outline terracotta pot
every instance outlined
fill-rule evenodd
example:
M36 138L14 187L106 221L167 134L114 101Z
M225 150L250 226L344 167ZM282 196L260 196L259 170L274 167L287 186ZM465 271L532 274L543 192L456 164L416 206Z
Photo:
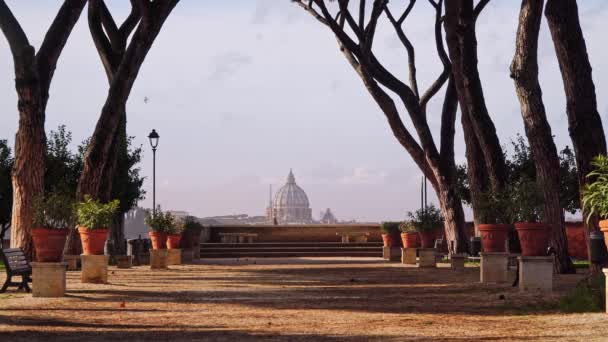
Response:
M104 255L104 246L108 235L109 229L105 228L95 229L90 230L85 227L80 226L78 229L80 236L84 255Z
M433 248L434 246L435 241L436 237L436 232L437 231L433 230L431 231L427 231L419 232L421 245L421 248Z
M36 261L41 262L62 262L63 251L68 232L68 229L58 229L34 228L31 231L34 247L36 254Z
M608 249L608 220L600 220L599 222L600 230L603 232L604 236L604 241Z
M568 244L568 254L572 257L578 259L586 259L588 258L586 238L584 223L582 222L566 222L566 233Z
M521 252L522 256L546 256L547 247L549 245L550 229L549 225L542 223L535 223L522 222L513 224L514 225L518 235L521 247Z
M382 236L384 247L393 247L397 246L397 242L394 237L394 234L387 234L383 233Z
M508 237L508 233L510 229L510 225L502 224L479 224L478 226L480 233L482 242L482 246L483 252L494 253L499 253L506 252L506 248L505 244Z
M167 236L166 233L162 232L155 232L153 231L148 233L151 240L153 250L164 249L166 249Z
M402 239L403 248L416 248L418 244L418 233L413 232L415 233L401 233L401 241Z
M170 234L172 235L167 235L167 241L166 239L167 249L179 249L180 247L181 234Z

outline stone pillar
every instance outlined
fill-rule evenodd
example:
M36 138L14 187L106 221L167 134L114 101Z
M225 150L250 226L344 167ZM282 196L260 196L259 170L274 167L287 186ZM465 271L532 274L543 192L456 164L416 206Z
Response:
M149 253L150 257L150 268L153 269L167 269L167 249L161 249L155 250L151 249Z
M118 269L119 268L127 269L132 267L132 256L128 255L117 255L115 257Z
M450 261L451 269L456 270L464 270L465 267L466 255L462 254L453 254L451 255L450 256Z
M508 282L508 269L509 253L487 253L483 252L485 253L480 253L481 257L480 278L480 283L501 283Z
M61 297L65 296L66 286L66 271L68 264L64 262L31 262L32 272L32 293L33 297Z
M553 288L553 256L518 256L519 268L519 289L521 292L528 291L534 291L551 292Z
M185 249L181 249L181 262L184 264L189 264L193 263L194 255L194 249L192 248L183 248Z
M400 261L401 257L401 248L397 247L383 247L383 257L384 259L392 262L393 261Z
M78 264L80 260L80 256L78 255L64 255L63 259L66 264L67 262L67 270L70 271L74 271L79 269Z
M82 254L81 257L82 266L81 277L81 283L96 283L107 284L107 272L108 266L109 256L101 255L86 255Z
M182 264L181 259L182 250L180 249L167 249L167 265L180 265Z
M401 262L404 264L410 264L415 265L417 262L417 249L415 248L403 248L401 249L402 253Z
M423 268L432 268L436 267L436 258L437 250L434 248L419 248L418 251L418 256L419 258L418 263L418 267Z

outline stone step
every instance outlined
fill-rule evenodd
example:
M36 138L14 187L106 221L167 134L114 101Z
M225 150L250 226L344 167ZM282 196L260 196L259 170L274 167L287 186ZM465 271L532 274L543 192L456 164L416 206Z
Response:
M276 258L299 257L365 257L382 258L382 251L352 251L348 250L344 251L317 251L305 252L299 251L295 252L291 251L268 251L262 250L254 252L242 252L234 250L222 252L208 252L206 253L201 251L201 258L243 258L247 257L256 258Z

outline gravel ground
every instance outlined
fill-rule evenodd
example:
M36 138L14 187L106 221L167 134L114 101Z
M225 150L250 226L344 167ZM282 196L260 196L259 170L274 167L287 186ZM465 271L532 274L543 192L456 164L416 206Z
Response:
M453 271L444 266L437 269L419 269L398 264L388 264L376 259L350 258L319 258L315 259L249 260L208 260L196 265L172 266L167 271L153 271L146 267L135 267L126 271L110 267L109 285L80 284L78 272L68 272L68 293L66 298L52 299L34 298L30 295L12 291L0 296L0 341L194 341L238 341L261 340L299 341L608 341L608 315L601 313L577 314L559 314L547 305L575 285L582 275L558 276L555 282L556 289L552 295L521 294L509 286L482 285L478 283L479 268L468 268L463 271Z

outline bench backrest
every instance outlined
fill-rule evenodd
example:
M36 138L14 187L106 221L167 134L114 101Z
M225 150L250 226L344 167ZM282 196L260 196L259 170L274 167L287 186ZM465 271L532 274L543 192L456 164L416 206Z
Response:
M7 272L14 272L27 271L32 269L28 262L25 256L23 251L19 248L9 248L7 249L2 249L2 258L6 268Z

